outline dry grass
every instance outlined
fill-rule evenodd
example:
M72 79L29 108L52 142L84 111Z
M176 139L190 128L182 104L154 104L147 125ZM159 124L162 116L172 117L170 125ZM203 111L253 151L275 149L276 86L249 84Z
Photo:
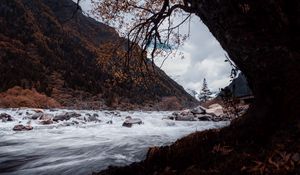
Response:
M158 109L161 110L178 110L183 108L180 102L177 97L173 96L168 96L170 97L163 97L159 103L158 104Z
M29 90L31 89L24 89L20 87L16 86L10 89L9 89L5 92L0 93L0 107L11 108L23 107L44 108L53 108L62 106L58 103L58 102L51 98L46 96L46 95L38 93L35 89Z

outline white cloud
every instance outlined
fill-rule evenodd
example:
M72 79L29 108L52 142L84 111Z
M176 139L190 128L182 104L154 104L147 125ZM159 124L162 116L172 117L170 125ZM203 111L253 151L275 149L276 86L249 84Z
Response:
M187 64L180 64L184 61L177 61L181 58L175 58L170 61L166 62L162 68L169 76L176 77L176 81L184 87L187 88L197 90L201 89L203 79L206 78L208 83L209 88L215 91L219 90L219 88L222 88L229 84L229 77L231 68L228 63L224 62L225 58L225 52L222 48L218 42L212 35L209 31L207 27L195 16L191 24L191 37L186 42L183 47L178 50L184 53L185 57L188 61L184 62ZM181 68L182 72L180 75L177 71L173 71L175 66L177 70Z

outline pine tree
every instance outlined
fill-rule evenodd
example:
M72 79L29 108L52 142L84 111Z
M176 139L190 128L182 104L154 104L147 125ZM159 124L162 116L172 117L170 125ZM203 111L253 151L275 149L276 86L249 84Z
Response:
M212 93L209 89L205 78L204 77L202 88L199 95L199 99L201 102L205 102L211 98Z

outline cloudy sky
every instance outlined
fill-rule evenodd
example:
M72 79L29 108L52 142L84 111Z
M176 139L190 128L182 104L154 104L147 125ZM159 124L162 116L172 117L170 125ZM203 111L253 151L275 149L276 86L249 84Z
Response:
M180 49L180 50L184 55L184 59L181 59L181 57L168 58L164 63L162 67L164 71L181 85L185 88L193 89L197 91L201 90L203 78L207 78L208 86L211 90L216 91L220 88L224 87L229 84L229 77L231 68L228 63L224 62L225 58L225 51L221 47L217 40L211 34L208 29L201 21L198 17L193 17L191 23L190 33L190 37ZM87 12L92 9L89 0L83 0L81 3L83 10ZM162 59L157 61L159 67Z

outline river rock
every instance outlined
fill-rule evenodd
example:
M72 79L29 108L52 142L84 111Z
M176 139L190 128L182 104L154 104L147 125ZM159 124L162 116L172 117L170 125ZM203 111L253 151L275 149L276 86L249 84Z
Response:
M53 124L53 120L54 116L49 114L44 114L38 119L42 121L39 122L44 125L46 125Z
M47 119L49 120L44 120L40 121L41 124L46 125L53 124L53 120L51 119Z
M212 115L206 114L199 114L196 116L199 121L214 121L214 117Z
M33 128L33 127L29 125L28 126L20 125L22 124L18 125L15 125L13 128L14 131L26 131L34 129Z
M224 114L221 115L215 118L219 119L219 121L229 121L233 119L234 117L235 116L231 116Z
M223 109L223 107L219 104L215 103L217 104L214 104L210 105L208 109L207 108L206 113L216 114L214 115L219 116L220 116L224 114Z
M191 111L188 109L184 110L183 110L178 113L177 114L180 115L184 116L187 115L191 114ZM176 113L174 115L176 116Z
M78 125L79 123L79 122L75 120L71 122L75 123L74 124Z
M88 116L86 120L84 121L95 122L101 122L101 120L100 120L94 115L92 116Z
M41 113L37 113L33 114L30 118L30 119L35 120L36 120L43 116L45 114Z
M1 118L2 122L13 121L12 115L11 117L9 114L3 113L1 114L0 115L0 120Z
M105 123L107 124L113 124L113 122L114 121L110 120Z
M200 106L199 106L195 108L193 108L190 112L193 114L205 114L206 113L206 109L204 107Z
M75 121L67 121L63 123L62 126L73 126L79 124L79 122Z
M126 117L126 119L123 124L122 126L125 127L132 127L133 124L142 124L143 123L141 119L137 118L133 118L129 117L131 118L127 117L129 118Z
M196 121L195 117L194 116L194 115L189 114L187 115L181 115L173 117L176 119L174 120L181 121Z
M53 121L57 121L55 122L61 121L68 120L72 118L77 118L81 116L82 115L74 112L66 112L66 113L59 115L55 116L53 119Z
M53 115L49 114L44 114L38 119L41 120L51 120L55 117Z
M172 116L179 116L179 113L178 112L174 112L173 111Z
M53 118L53 121L57 121L56 122L60 121L69 120L71 117L67 115L63 114L62 115L58 115Z

